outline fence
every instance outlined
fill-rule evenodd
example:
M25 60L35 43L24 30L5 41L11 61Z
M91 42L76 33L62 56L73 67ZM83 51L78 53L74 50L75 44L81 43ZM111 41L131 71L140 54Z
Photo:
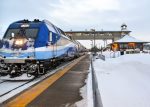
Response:
M105 61L105 56L101 54L99 54L99 58Z
M93 57L91 54L91 63L92 77L92 81L93 95L93 106L96 107L103 107L100 94L98 87L97 79L96 76L95 71L93 65Z

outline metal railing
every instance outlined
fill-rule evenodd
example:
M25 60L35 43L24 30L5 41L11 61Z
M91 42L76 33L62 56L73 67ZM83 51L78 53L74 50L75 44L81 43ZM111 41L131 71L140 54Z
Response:
M105 56L101 54L99 54L99 58L103 60L104 62L105 60Z
M91 54L91 64L92 78L92 82L93 96L93 106L96 107L103 107L100 94L98 87L98 85L97 80L95 72L93 65L93 57Z

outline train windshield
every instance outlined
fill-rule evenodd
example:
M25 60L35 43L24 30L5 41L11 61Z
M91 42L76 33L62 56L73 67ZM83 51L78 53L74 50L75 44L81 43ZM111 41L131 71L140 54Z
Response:
M35 39L37 35L38 31L38 29L36 28L33 29L29 28L27 29L8 29L8 30L4 37L5 39L9 39L12 38L12 33L14 36L19 34L21 37L22 35L25 36L26 38L30 38Z

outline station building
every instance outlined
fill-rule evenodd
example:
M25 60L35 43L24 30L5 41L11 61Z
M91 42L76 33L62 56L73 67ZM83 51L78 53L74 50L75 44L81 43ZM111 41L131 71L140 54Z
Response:
M139 40L131 36L127 35L124 36L124 37L116 41L114 41L111 45L110 43L111 46L111 50L116 51L121 51L124 50L122 51L136 50L143 51L143 46L145 43L149 43L141 40Z

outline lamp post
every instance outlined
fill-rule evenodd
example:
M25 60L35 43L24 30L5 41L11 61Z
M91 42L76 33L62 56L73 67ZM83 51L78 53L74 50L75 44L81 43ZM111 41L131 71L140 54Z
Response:
M96 54L96 50L95 39L95 30L93 30L94 34L94 56Z
M94 55L96 55L96 51L95 44L95 29L91 29L91 30L93 33L94 46L93 47Z
M93 45L93 40L89 40L91 41L91 51L92 53Z

